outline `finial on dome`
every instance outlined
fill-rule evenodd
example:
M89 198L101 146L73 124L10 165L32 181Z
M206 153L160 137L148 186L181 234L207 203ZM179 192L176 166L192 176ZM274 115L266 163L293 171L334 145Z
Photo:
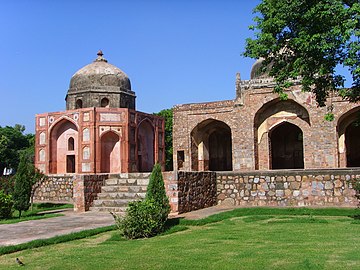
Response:
M96 62L102 62L100 61L104 62L108 62L107 61L103 56L103 54L102 50L99 50L97 54L98 56L95 61Z

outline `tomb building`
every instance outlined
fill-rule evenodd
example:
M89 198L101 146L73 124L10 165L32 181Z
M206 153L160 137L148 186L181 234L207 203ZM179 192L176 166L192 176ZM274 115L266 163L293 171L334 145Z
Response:
M147 172L151 171L155 162L164 165L164 119L154 115L136 111L135 102L135 93L131 88L130 79L122 70L111 64L103 57L103 53L99 51L95 60L79 70L72 76L66 98L66 111L45 113L36 115L36 129L35 162L36 167L46 174L91 174L108 173L113 174L133 172Z

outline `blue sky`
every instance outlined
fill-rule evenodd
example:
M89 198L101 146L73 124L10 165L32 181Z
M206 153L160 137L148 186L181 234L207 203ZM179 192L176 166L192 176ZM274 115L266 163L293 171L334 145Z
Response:
M251 66L254 60L242 57L246 38L252 36L253 32L248 29L253 17L252 10L261 1L255 0L199 0L109 1L81 0L43 1L0 0L0 51L1 55L0 74L0 126L22 124L26 126L26 133L34 132L34 114L65 110L65 98L71 77L75 72L95 59L97 51L101 49L108 62L122 69L130 78L133 90L137 96L137 110L152 113L178 104L233 99L235 95L235 74L240 71L242 79L249 79Z
M77 70L93 61L99 49L103 50L104 56L109 62L123 70L129 77L137 97L137 109L149 113L157 112L165 108L170 108L176 104L233 99L235 94L235 74L240 71L243 79L248 79L253 60L240 56L244 48L245 38L251 36L252 32L248 30L248 25L252 23L252 10L259 1L239 0L207 1L203 0L155 1L136 0L128 1L66 1L20 1L0 0L0 51L1 55L0 74L0 126L22 124L26 126L26 132L34 132L34 115L40 113L65 110L65 97L71 77Z

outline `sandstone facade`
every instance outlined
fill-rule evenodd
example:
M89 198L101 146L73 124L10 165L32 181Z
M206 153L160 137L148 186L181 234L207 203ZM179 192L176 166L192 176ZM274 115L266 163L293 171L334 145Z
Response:
M153 165L157 162L164 166L165 157L164 124L163 118L141 112L135 110L135 93L131 89L130 81L126 74L116 67L108 63L100 50L94 62L82 68L73 75L70 81L70 86L66 96L67 111L46 113L36 115L35 166L44 173L52 175L65 174L86 174L138 172L147 172L152 170Z

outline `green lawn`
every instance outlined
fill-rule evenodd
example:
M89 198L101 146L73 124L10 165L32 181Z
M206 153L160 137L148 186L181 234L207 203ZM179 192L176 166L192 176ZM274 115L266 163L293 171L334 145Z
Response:
M353 214L355 210L345 209L277 209L253 208L251 209L237 209L233 211L213 216L201 221L181 221L169 230L176 232L148 239L126 241L119 238L116 231L107 232L84 239L33 249L26 250L11 254L0 256L0 269L18 269L14 258L19 257L26 265L26 269L360 269L360 223L347 216Z
M32 210L29 209L29 210L22 212L21 218L19 218L19 212L15 210L12 215L12 218L8 219L0 220L0 224L8 224L20 222L24 221L41 219L53 217L63 215L61 214L57 214L56 211L59 210L69 208L73 208L73 204L66 204L58 203L60 204L52 203L35 203Z

